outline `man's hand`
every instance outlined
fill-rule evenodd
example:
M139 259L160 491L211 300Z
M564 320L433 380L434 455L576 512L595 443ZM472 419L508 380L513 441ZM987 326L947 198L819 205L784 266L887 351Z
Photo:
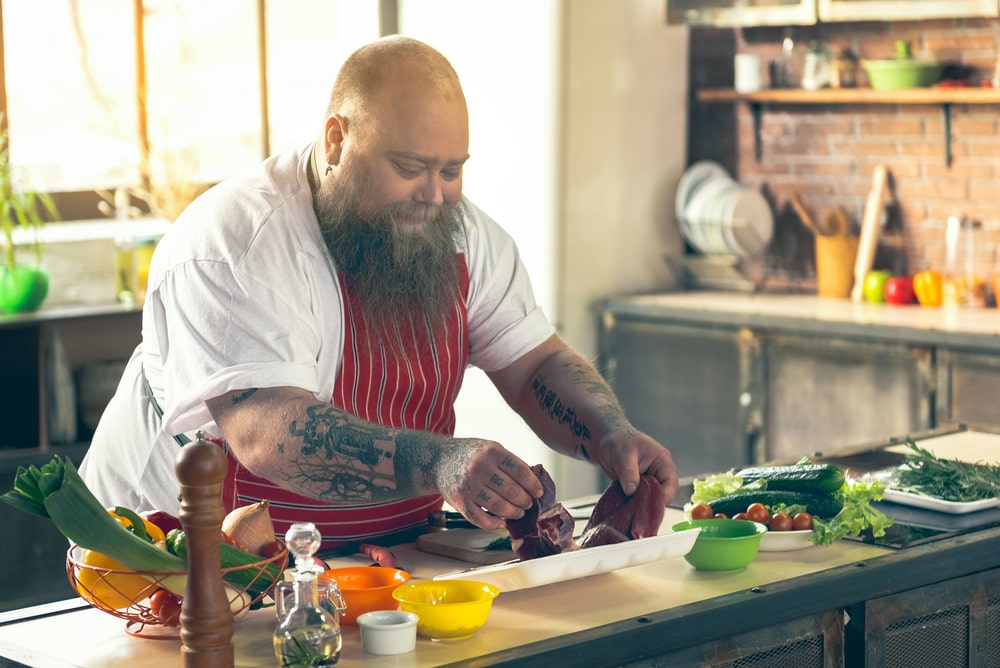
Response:
M496 442L483 439L453 439L450 444L442 449L442 457L436 474L437 486L445 501L479 527L488 530L503 529L506 519L518 519L543 492L542 485L528 464Z
M676 467L670 451L649 436L632 428L622 428L610 432L598 442L597 453L590 453L595 462L600 465L608 476L619 481L625 494L631 496L638 487L640 475L647 474L656 478L662 486L667 502L672 500L679 486Z

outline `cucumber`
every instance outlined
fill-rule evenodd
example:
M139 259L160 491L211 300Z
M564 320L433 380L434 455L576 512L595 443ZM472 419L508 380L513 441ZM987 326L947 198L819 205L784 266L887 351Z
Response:
M818 494L786 490L764 490L760 491L739 492L718 498L708 504L715 513L723 513L730 517L741 512L745 512L750 504L761 503L773 512L773 508L781 504L788 506L795 505L801 505L805 507L807 512L814 516L827 519L831 518L837 515L843 507L842 503L834 497L827 494Z
M229 570L223 573L224 581L239 590L244 590L252 597L271 588L282 574L284 569L285 563L270 563L266 567ZM263 557L246 552L220 541L220 565L223 570L243 566L247 566L263 561ZM169 551L186 561L187 557L186 535L183 530L173 529L167 534L166 541Z
M766 481L768 490L782 490L817 493L821 494L834 492L842 487L845 481L844 472L839 468L829 464L810 464L804 465L745 468L735 474L743 479L744 485L762 478Z

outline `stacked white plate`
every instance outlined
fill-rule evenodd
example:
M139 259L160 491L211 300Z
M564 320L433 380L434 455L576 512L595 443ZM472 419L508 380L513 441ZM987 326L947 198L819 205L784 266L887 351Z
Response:
M712 161L698 161L687 169L680 179L676 195L675 212L682 235L696 250L708 255L731 255L743 258L752 258L761 255L771 241L774 224L773 215L769 204L759 191L733 181L722 166Z

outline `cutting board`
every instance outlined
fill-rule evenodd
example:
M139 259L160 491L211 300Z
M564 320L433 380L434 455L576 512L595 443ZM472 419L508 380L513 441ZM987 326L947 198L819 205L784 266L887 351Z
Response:
M506 531L486 531L481 529L455 528L424 534L417 538L416 545L419 550L429 553L454 558L480 566L497 564L515 559L517 555L511 550L486 550L487 546L495 540L508 535Z

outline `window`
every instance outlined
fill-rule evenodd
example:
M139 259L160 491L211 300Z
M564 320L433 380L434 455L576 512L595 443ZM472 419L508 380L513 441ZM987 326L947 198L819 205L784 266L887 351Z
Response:
M30 2L0 0L5 94L0 101L10 135L10 157L20 180L32 188L52 192L110 190L123 185L151 189L161 198L176 196L189 184L214 182L268 155L317 137L327 97L340 63L349 52L379 35L379 0L135 0L34 0Z

